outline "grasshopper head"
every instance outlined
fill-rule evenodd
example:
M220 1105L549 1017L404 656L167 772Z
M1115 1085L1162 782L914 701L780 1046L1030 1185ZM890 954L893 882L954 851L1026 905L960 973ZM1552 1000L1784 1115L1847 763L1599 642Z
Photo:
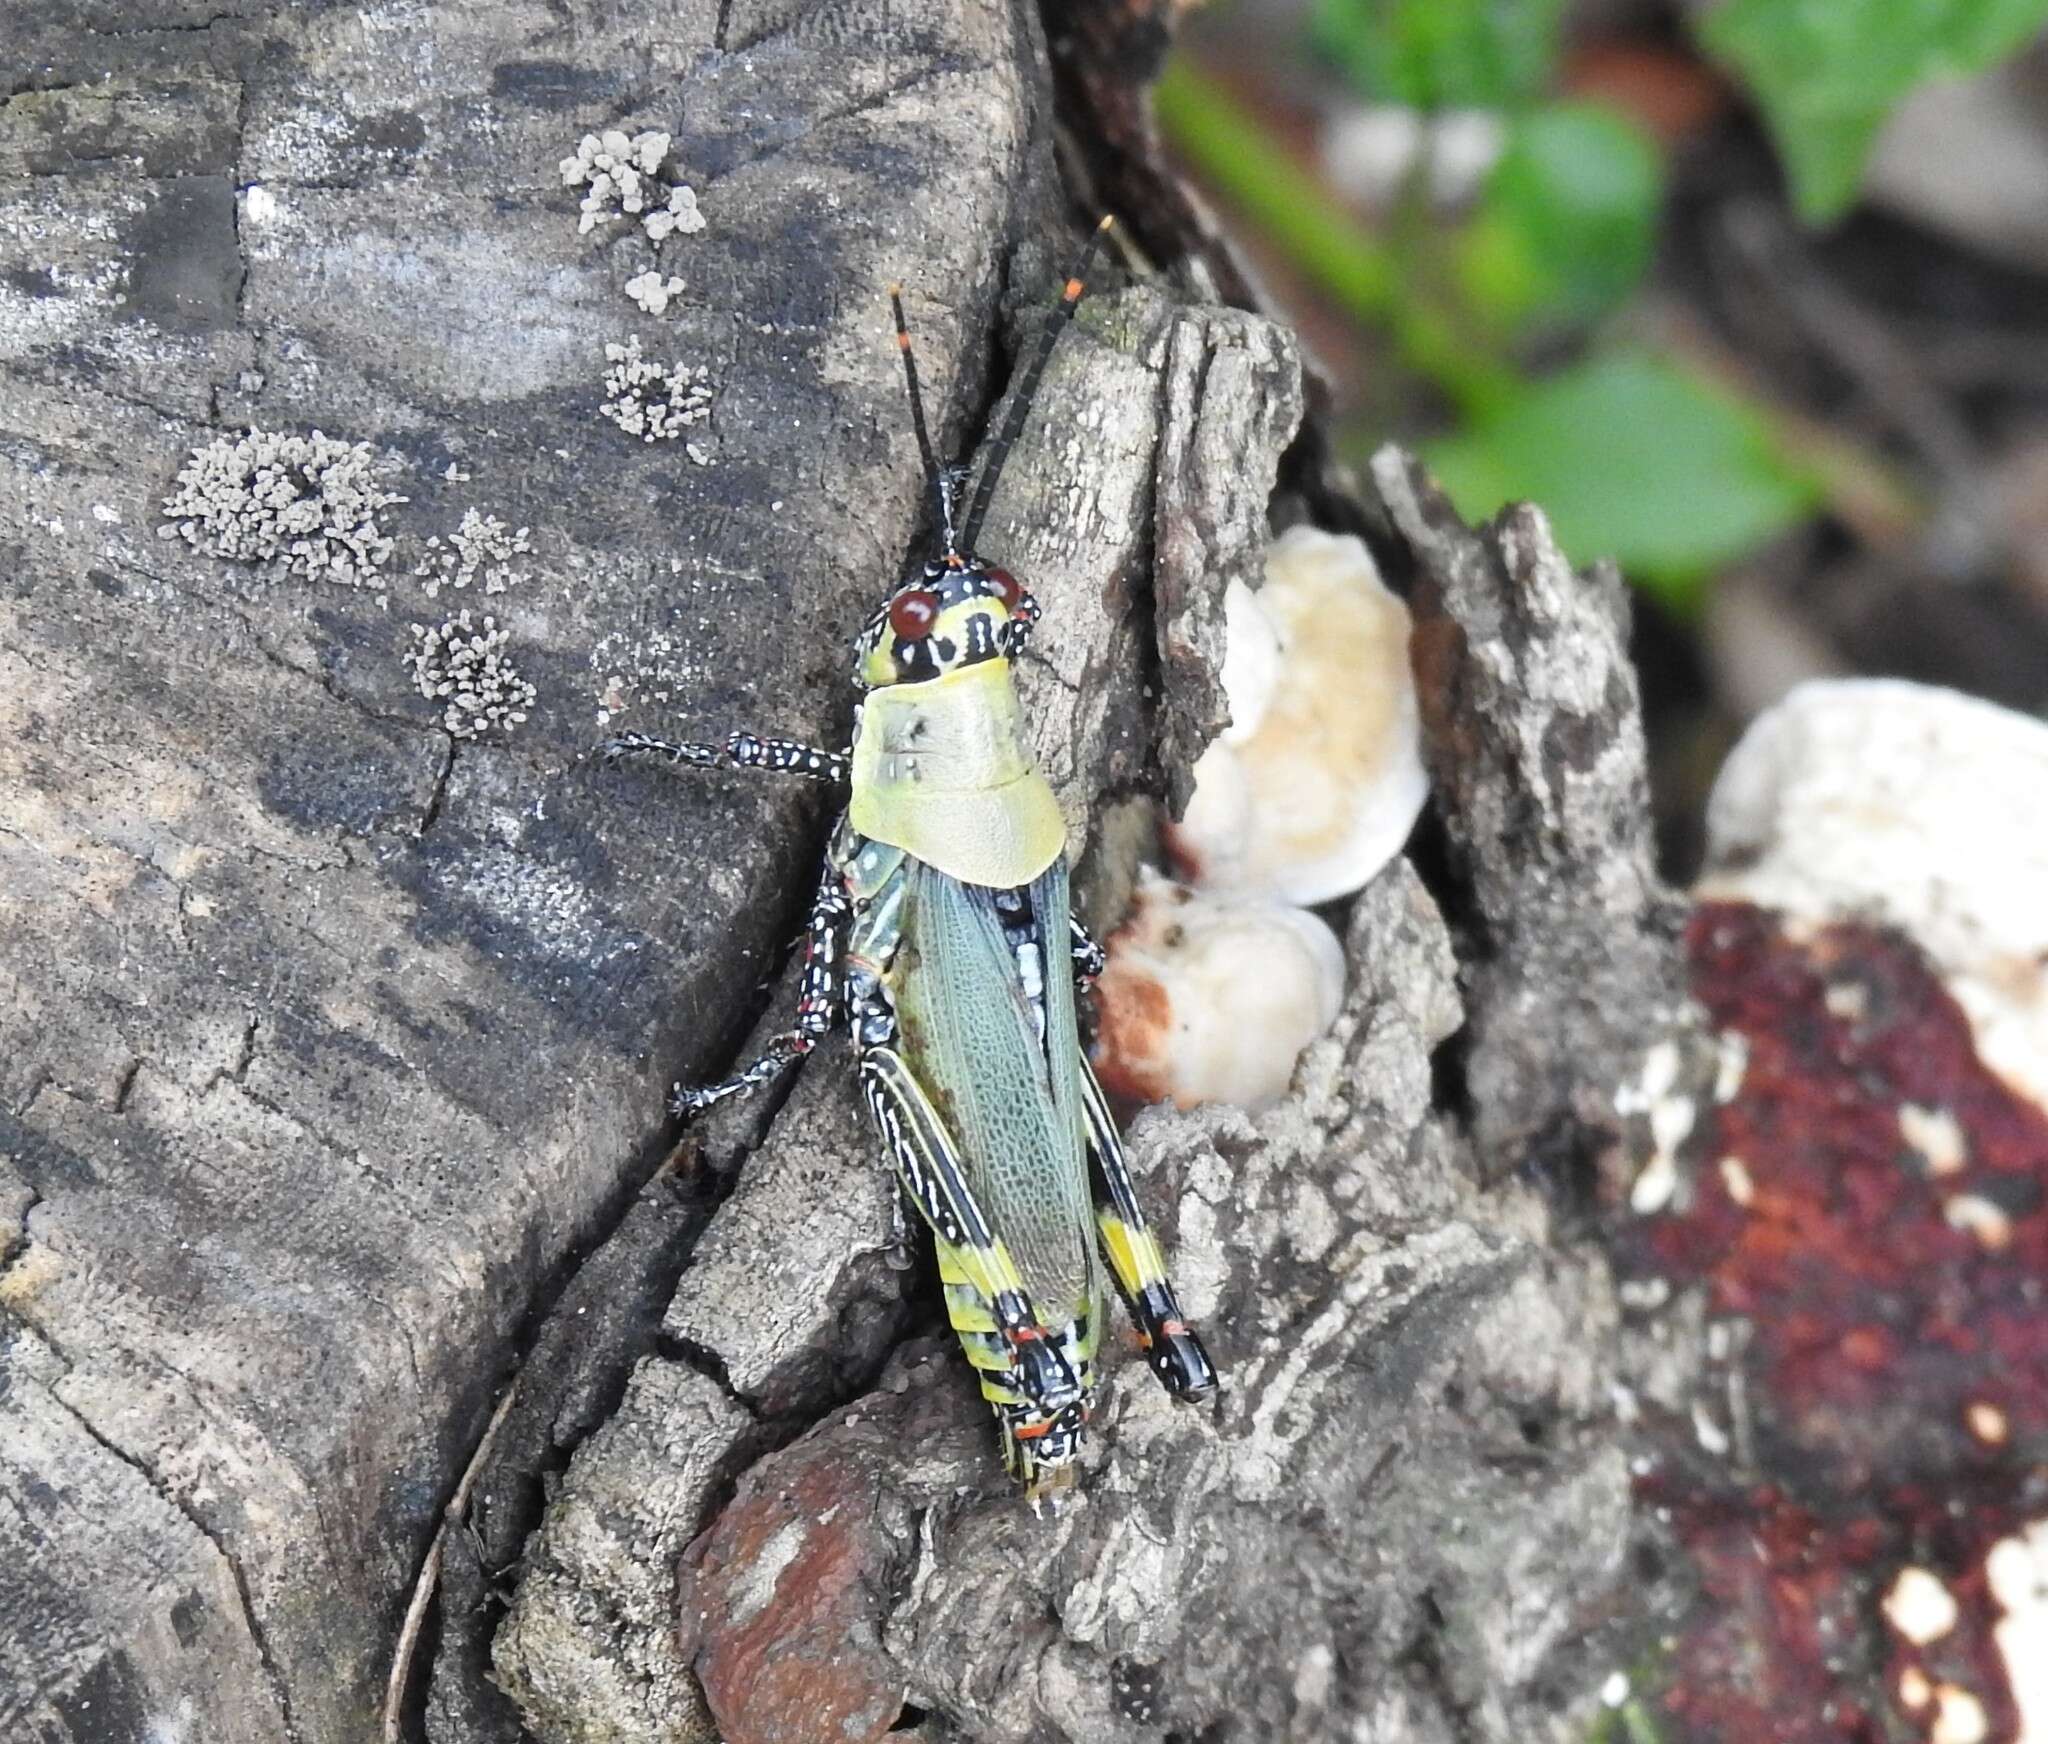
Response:
M926 562L921 571L903 581L864 626L856 642L856 681L864 688L923 682L988 659L1020 655L1038 614L1037 602L1024 586L1006 571L969 555Z

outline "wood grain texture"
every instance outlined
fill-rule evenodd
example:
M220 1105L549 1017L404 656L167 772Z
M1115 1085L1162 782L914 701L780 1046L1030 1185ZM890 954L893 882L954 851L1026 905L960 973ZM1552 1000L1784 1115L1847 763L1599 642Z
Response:
M750 1024L826 821L815 791L596 770L594 649L607 634L668 635L687 650L690 727L844 733L844 642L909 545L921 502L880 286L903 276L947 435L978 405L1009 251L1047 187L1028 25L1001 5L173 7L108 4L7 9L12 89L0 125L0 1181L8 1508L0 1511L6 1616L44 1619L5 1649L0 1733L100 1741L172 1719L213 1740L368 1738L393 1634L427 1535L533 1319L661 1155L666 1082L719 1064ZM386 517L401 546L385 597L258 575L155 537L156 504L192 446L246 422L371 442L410 501ZM509 743L451 743L401 664L410 622L464 601L422 601L408 561L472 505L534 530L533 580L496 600L541 702ZM624 235L582 237L554 164L584 130L618 121L672 130L710 224L670 252L689 289L654 323L620 293L650 251ZM604 342L633 333L712 370L711 465L626 439L597 415Z
M1643 844L1639 724L1605 582L1572 574L1534 521L1472 531L1390 473L1384 553L1488 684L1445 681L1430 727L1452 864L1390 866L1351 909L1345 1013L1273 1110L1142 1116L1133 1161L1228 1380L1214 1412L1173 1410L1133 1360L1114 1361L1082 1507L1047 1525L1017 1504L927 1278L887 1267L888 1190L836 1046L790 1083L679 1138L661 1108L669 1079L715 1076L788 1007L775 969L812 887L829 808L818 789L585 761L615 651L662 641L674 682L625 724L715 736L731 724L837 744L849 723L848 637L917 547L923 502L881 286L900 277L947 452L988 426L1078 234L1054 173L1049 61L1035 8L991 0L231 7L107 1L9 10L21 68L0 121L0 1733L59 1744L171 1734L246 1744L367 1741L415 1574L496 1401L516 1390L454 1530L406 1728L439 1744L794 1737L825 1711L845 1738L902 1723L927 1740L1575 1738L1607 1663L1580 1622L1614 1603L1628 1528L1607 1277L1521 1177L1533 1132L1597 1144L1619 1036L1648 1034L1676 971ZM1125 883L1144 821L1217 727L1222 586L1254 575L1273 484L1350 526L1364 518L1300 472L1303 371L1284 329L1196 292L1236 283L1175 202L1127 216L1162 275L1105 271L1059 350L982 539L1045 603L1023 693L1090 895ZM193 445L249 423L371 442L387 464L399 550L384 594L275 579L156 538L157 505ZM533 530L532 580L493 600L540 699L510 741L451 741L401 662L424 600L410 562L471 505ZM661 255L685 288L657 319L622 293L655 256L623 226L581 237L555 164L585 130L668 130L709 222ZM710 371L704 465L599 419L604 342L628 336ZM1516 826L1563 791L1562 828Z

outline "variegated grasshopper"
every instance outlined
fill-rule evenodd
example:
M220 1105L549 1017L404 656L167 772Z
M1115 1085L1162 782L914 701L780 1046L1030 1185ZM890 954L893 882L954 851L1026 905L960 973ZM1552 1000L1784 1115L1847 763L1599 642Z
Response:
M1070 1487L1094 1392L1105 1305L1104 1257L1156 1375L1176 1397L1198 1400L1216 1387L1216 1370L1176 1301L1158 1244L1140 1210L1117 1129L1078 1039L1075 983L1100 973L1103 953L1071 916L1062 818L1050 788L1025 751L1011 670L1040 614L1020 581L975 555L972 545L1058 338L1077 305L1105 218L1067 282L988 457L963 523L955 525L957 473L938 465L929 434L899 286L890 291L914 429L936 513L939 549L893 589L856 638L855 680L865 692L847 753L735 732L720 747L624 734L603 747L608 759L652 754L697 767L777 770L849 785L849 803L834 832L809 924L797 1022L756 1061L720 1083L675 1092L675 1111L688 1116L765 1083L816 1045L843 1013L858 1051L860 1085L892 1158L902 1196L932 1228L951 1321L998 1419L1006 1464L1036 1505Z

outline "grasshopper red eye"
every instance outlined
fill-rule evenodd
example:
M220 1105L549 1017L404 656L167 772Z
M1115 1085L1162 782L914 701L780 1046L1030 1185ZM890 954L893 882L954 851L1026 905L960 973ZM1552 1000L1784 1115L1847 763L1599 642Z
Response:
M910 642L920 641L930 633L939 615L939 600L934 592L922 588L905 591L890 603L888 618L891 629L899 639Z
M985 572L985 579L996 597L1000 599L1007 610L1014 611L1024 596L1025 590L1020 582L1006 570L992 567Z

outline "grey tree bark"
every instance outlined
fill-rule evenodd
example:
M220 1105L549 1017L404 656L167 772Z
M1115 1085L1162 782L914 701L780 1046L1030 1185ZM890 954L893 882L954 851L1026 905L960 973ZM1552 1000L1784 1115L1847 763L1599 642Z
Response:
M618 661L649 674L628 725L843 736L847 637L915 547L923 504L881 286L902 278L947 451L979 429L1070 245L1041 22L1023 3L209 7L89 0L9 11L10 83L0 114L0 1034L0 1735L53 1740L358 1741L378 1736L397 1643L416 1640L401 1729L438 1740L941 1738L1571 1738L1583 1726L1627 1536L1626 1476L1607 1397L1614 1315L1601 1262L1560 1240L1518 1166L1546 1133L1575 1156L1610 1140L1607 1093L1677 980L1645 853L1639 732L1612 582L1575 577L1532 514L1473 535L1400 463L1379 468L1382 549L1411 568L1440 703L1429 721L1446 840L1372 884L1348 919L1351 997L1278 1108L1141 1117L1134 1161L1231 1384L1214 1414L1173 1411L1132 1362L1114 1372L1083 1509L1042 1524L1006 1494L987 1419L920 1283L886 1264L887 1188L835 1049L786 1090L678 1135L661 1109L669 1080L715 1075L788 1001L774 981L830 820L816 789L595 767L583 755ZM1127 213L1166 274L1092 297L1056 364L983 540L1048 606L1026 696L1099 920L1112 920L1148 819L1221 719L1214 674L1224 579L1256 570L1269 500L1337 514L1285 332L1199 295L1232 271ZM156 536L159 501L193 446L248 423L372 442L404 495L387 587L353 590L241 568ZM410 619L445 615L410 567L471 506L533 529L532 579L489 602L539 692L531 720L505 740L453 740L402 666ZM554 164L586 129L668 130L708 221L659 255L684 286L658 319L622 294L657 256L625 226L582 237ZM709 366L703 465L598 417L606 341ZM407 1609L430 1556L438 1594L411 1638Z

